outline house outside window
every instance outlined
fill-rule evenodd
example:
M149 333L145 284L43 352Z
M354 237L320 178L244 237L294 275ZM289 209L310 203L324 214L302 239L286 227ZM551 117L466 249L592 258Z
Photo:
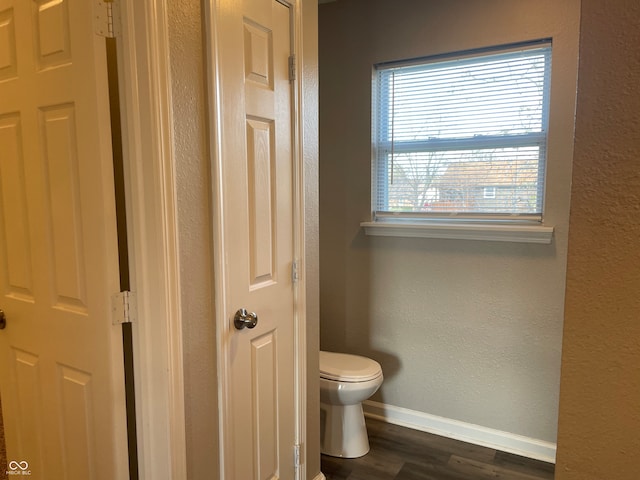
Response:
M417 60L376 65L375 75L372 207L375 219L392 218L430 219L437 218L524 220L542 222L543 209L551 60L551 45L548 40Z

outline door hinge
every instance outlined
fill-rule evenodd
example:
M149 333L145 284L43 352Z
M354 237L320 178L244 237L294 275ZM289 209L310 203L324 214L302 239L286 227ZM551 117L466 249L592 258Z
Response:
M137 309L136 294L129 291L125 291L112 295L112 325L118 325L128 323L134 323L137 318Z
M292 261L291 272L291 278L293 283L296 283L299 279L298 268L298 264L297 260Z
M293 54L291 55L290 55L288 60L289 72L289 81L294 81L296 78L296 66L295 55Z
M295 467L299 467L303 464L304 458L303 460L302 448L300 444L296 444L295 446L294 444L294 463Z
M94 0L95 7L94 11L95 25L95 34L108 38L116 38L120 33L120 20L119 3L114 0Z

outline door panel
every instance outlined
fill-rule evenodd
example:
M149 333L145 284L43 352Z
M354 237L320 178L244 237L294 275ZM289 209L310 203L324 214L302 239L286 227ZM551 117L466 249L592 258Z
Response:
M93 34L93 2L74 0L0 0L0 242L0 306L7 315L7 328L0 331L0 383L8 460L28 463L32 478L128 479L128 472L121 327L112 325L110 296L119 291L119 278L105 40Z
M292 265L294 259L293 222L292 88L289 78L289 57L291 53L291 8L274 0L244 0L240 2L226 2L221 8L225 16L219 20L221 31L220 57L222 130L223 216L225 250L228 333L225 348L229 364L230 392L228 410L230 414L226 435L231 441L227 477L241 480L294 479L295 408L294 397L294 305ZM242 307L259 315L256 328L237 330L233 326L234 313Z
M2 197L3 208L0 219L0 231L3 247L0 251L0 258L3 275L0 280L2 289L9 296L33 302L33 287L31 274L32 268L26 204L26 194L24 170L24 157L22 153L22 138L19 114L14 113L6 115L0 119L0 145L4 146L2 167L4 172L1 179ZM7 230L5 224L11 226Z
M276 333L272 331L251 340L252 415L254 419L254 432L252 442L252 449L254 453L257 470L256 479L278 478L278 403L277 381L276 377L277 367L277 350Z
M247 152L248 174L249 242L250 276L249 281L251 288L257 288L267 282L275 282L276 264L276 226L273 222L277 219L273 211L276 193L274 176L277 170L275 163L276 156L275 151L274 122L269 120L254 118L247 118Z
M43 463L42 450L42 432L44 431L42 405L43 401L41 393L40 379L42 375L39 356L12 347L10 354L11 358L11 374L15 381L13 386L14 390L12 397L17 401L18 409L16 413L21 422L17 433L18 450L24 451L27 444L30 454L28 462L33 472L41 472ZM12 450L5 420L5 439L7 446L8 461L15 460L12 456ZM8 410L3 407L3 419ZM2 394L6 396L4 389Z
M73 104L65 104L40 109L39 114L41 141L44 148L44 160L45 190L48 197L48 208L45 212L46 220L51 229L50 237L52 241L50 256L53 260L53 276L51 285L54 308L71 310L86 315L86 284L81 211L79 191L79 170L77 154L77 136L75 128L75 109Z

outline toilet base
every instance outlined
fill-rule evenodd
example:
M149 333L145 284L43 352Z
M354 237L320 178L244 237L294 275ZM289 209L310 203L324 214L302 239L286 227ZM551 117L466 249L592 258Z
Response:
M333 405L320 402L321 414L321 453L330 456L346 458L358 458L369 452L369 442L361 403L353 405Z

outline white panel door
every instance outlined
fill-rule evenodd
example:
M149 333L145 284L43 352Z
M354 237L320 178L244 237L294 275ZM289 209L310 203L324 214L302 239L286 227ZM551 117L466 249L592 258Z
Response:
M110 296L119 291L119 278L105 46L105 39L93 34L93 2L85 0L0 0L0 307L6 313L7 327L0 331L0 384L8 460L27 465L33 479L128 479L128 470L121 327L112 325Z
M220 2L219 70L221 78L221 150L223 219L222 226L225 248L225 277L227 335L224 340L229 382L228 409L229 417L226 421L227 480L293 479L295 474L293 449L295 436L294 371L294 303L292 265L294 258L292 112L292 90L288 67L291 50L291 7L274 0L243 0ZM258 315L255 328L236 329L233 321L236 311L243 308Z

